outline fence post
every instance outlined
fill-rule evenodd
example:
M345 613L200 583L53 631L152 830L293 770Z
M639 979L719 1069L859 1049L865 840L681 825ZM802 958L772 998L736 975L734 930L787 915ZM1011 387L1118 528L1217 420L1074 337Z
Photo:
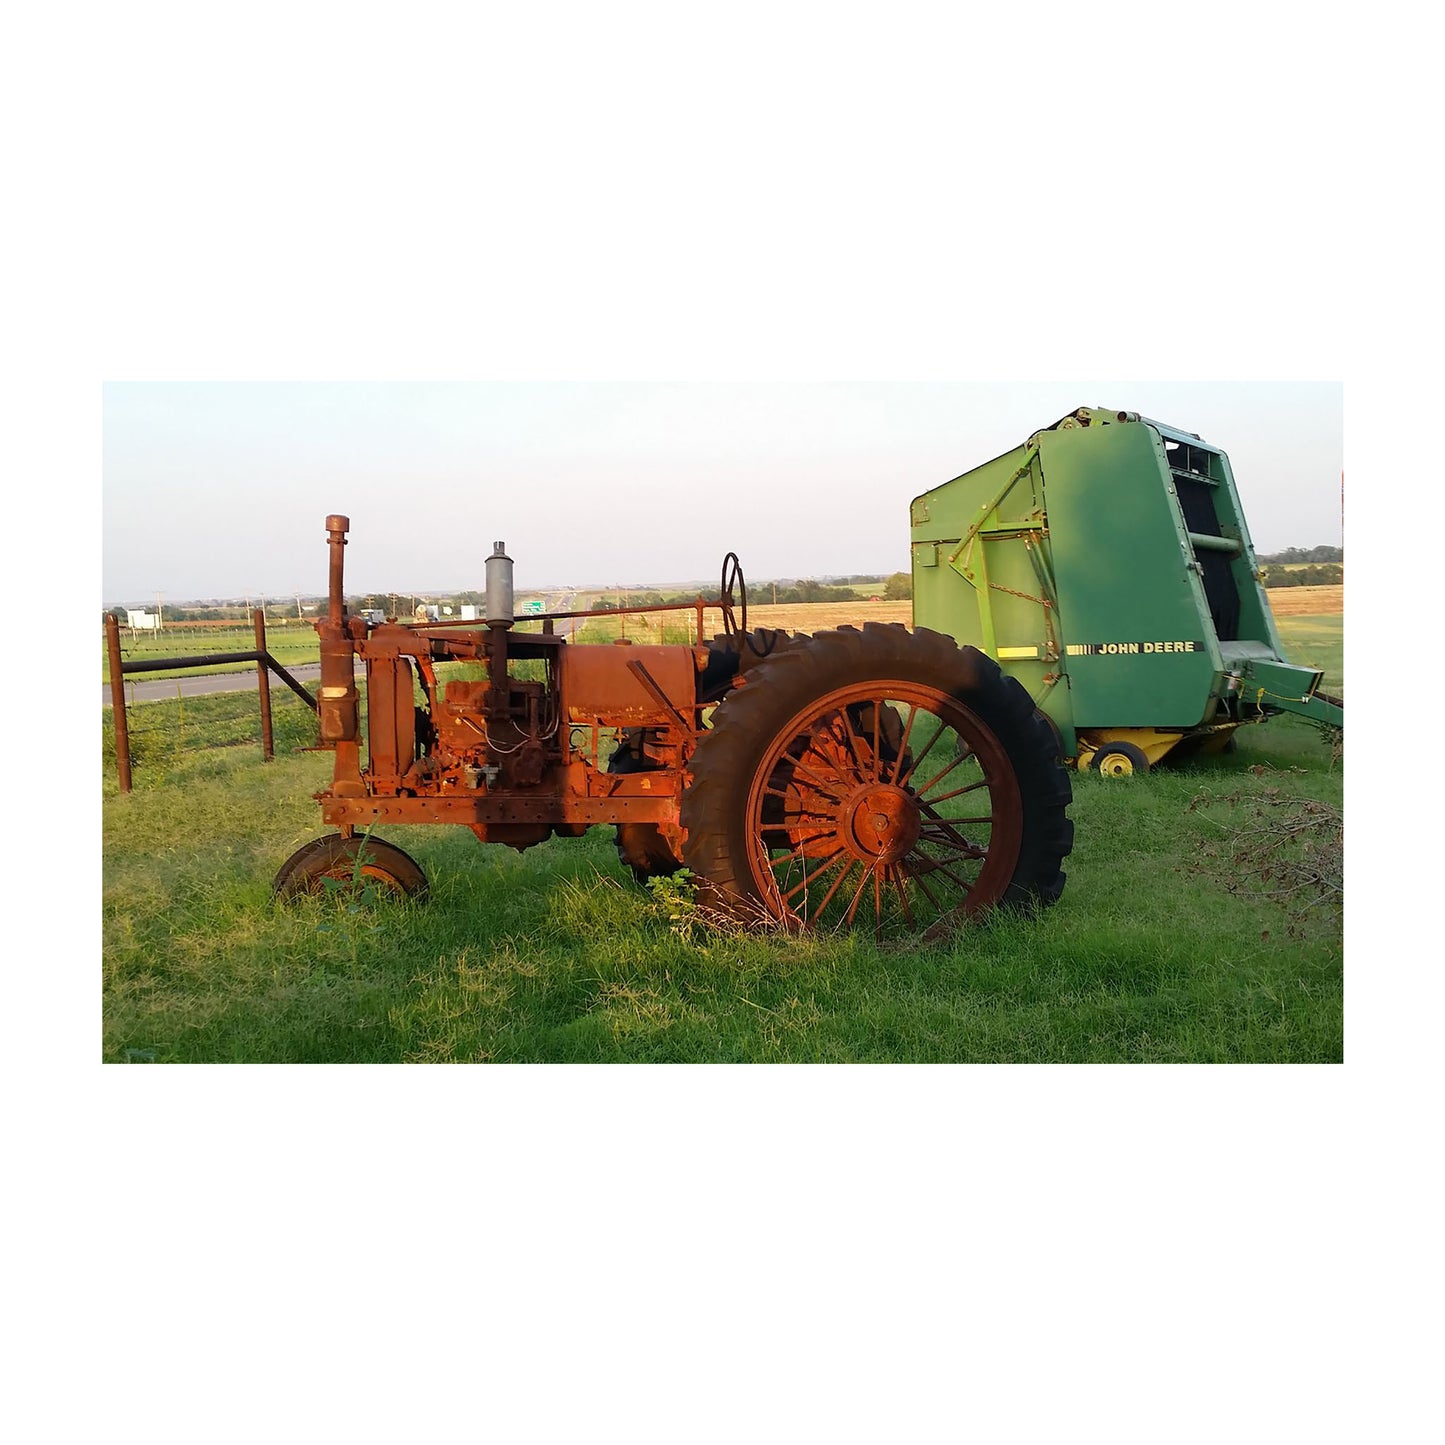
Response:
M254 636L256 651L261 655L257 663L263 748L263 759L268 762L274 758L271 704L268 669L264 609L256 609L253 613Z
M120 790L124 795L132 791L131 765L118 618L116 613L105 613L105 621L115 734L115 742Z

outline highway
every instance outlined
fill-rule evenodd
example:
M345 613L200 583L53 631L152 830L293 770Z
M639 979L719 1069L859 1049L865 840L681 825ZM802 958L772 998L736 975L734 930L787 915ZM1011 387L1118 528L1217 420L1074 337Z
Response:
M136 677L127 680L125 684L127 706L148 701L173 700L178 696L187 697L242 691L257 692L257 675L254 667L242 672L210 674L188 674L164 678ZM319 663L296 665L287 669L303 685L317 682L320 674ZM289 689L273 675L270 680L273 696L281 695L290 696ZM103 685L102 704L107 707L112 705L111 687L108 683Z

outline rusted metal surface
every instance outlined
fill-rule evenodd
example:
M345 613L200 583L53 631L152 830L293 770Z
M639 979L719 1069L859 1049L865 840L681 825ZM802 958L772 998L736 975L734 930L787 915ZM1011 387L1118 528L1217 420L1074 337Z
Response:
M321 644L320 731L334 758L332 782L318 797L323 820L347 840L372 825L449 823L467 827L482 841L522 849L601 824L615 824L623 860L638 876L687 866L784 923L837 913L845 925L900 916L911 932L924 908L951 920L993 906L1010 887L1021 855L1024 809L1009 752L960 696L981 692L984 709L1006 710L1011 701L986 691L997 682L941 636L913 637L905 629L833 633L812 641L745 627L746 591L736 556L729 554L719 601L549 614L540 633L514 627L511 564L500 541L488 561L488 620L373 624L345 613L341 560L348 519L327 518L331 567L328 615L316 624ZM575 644L555 633L553 620L695 610L698 642L691 645ZM1034 800L1035 815L1060 817L1027 885L1050 902L1063 884L1057 866L1070 837L1061 817L1066 787ZM1042 768L1055 763L1055 741L1041 722L1031 742L1036 789L1047 792ZM683 804L695 809L703 776L731 832L709 817L684 829ZM725 636L702 643L706 608L721 611ZM769 730L755 737L741 721L752 701ZM365 727L354 676L357 661L366 669Z
M603 721L609 726L673 725L691 731L695 726L692 716L699 666L695 649L681 645L570 645L561 654L561 681L562 703L570 723Z
M109 671L112 692L113 712L119 785L122 793L131 793L132 779L128 724L124 686L124 667L120 646L118 617L113 613L107 613L105 618Z
M574 645L550 631L521 633L505 621L368 624L345 614L341 550L346 543L346 518L327 517L331 566L328 616L319 624L323 673L319 701L322 741L336 752L332 786L319 797L324 821L347 833L381 819L396 823L451 822L468 826L482 839L526 848L555 832L575 834L601 823L644 823L678 836L678 800L698 729L698 679L708 658L707 648L691 646ZM608 772L604 755L623 733L635 742L644 766L626 775ZM693 611L701 635L706 601L553 615L574 618L673 610ZM353 668L358 658L366 668L367 689L364 748ZM445 676L448 663L481 663L485 678ZM425 706L414 706L418 686Z

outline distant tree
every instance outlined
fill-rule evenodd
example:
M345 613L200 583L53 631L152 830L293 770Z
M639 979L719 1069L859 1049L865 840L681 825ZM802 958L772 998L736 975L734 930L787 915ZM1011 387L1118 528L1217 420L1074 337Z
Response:
M1293 547L1271 554L1261 554L1258 559L1262 564L1293 565L1312 563L1343 563L1343 548L1327 545L1320 545L1309 549Z
M883 595L886 600L909 600L912 594L911 578L910 574L902 572L897 572L888 577L883 590Z
M1278 564L1262 568L1265 586L1275 589L1300 586L1343 585L1343 566L1336 563L1318 564L1286 566Z

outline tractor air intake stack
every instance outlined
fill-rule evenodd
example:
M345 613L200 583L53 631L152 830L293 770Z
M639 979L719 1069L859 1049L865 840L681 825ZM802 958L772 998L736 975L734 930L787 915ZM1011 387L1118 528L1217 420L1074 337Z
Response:
M343 558L350 518L334 513L325 519L330 553L328 617L324 623L319 623L321 673L318 700L318 717L321 741L328 743L354 743L358 735L358 697L354 675L354 651L345 616L343 582Z

